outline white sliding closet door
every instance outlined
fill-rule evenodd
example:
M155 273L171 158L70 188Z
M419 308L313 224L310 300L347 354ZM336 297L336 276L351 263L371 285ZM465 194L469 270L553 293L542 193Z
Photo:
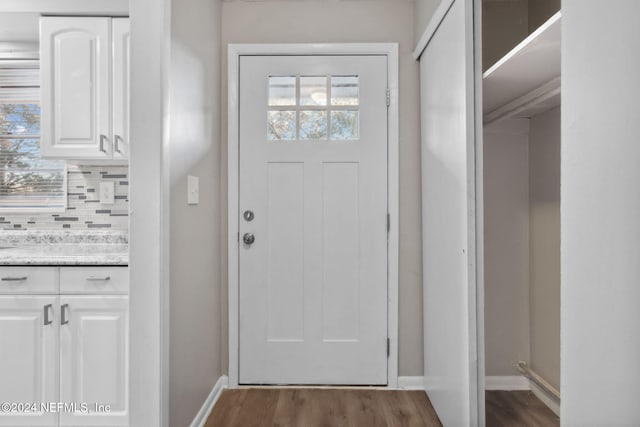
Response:
M420 64L421 92L423 238L423 264L425 355L425 382L427 392L444 426L473 426L484 425L484 394L482 390L482 363L480 339L482 324L477 313L477 301L481 299L481 229L476 230L476 224L481 224L481 177L476 162L480 165L481 141L476 120L481 120L477 100L476 77L480 71L475 62L477 41L474 37L474 5L474 0L455 0L422 53Z

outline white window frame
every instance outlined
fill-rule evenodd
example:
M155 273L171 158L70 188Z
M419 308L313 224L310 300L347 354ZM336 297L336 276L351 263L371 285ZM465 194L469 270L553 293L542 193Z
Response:
M238 176L239 168L239 64L241 56L271 55L275 56L298 55L386 55L388 59L388 86L389 92L388 125L388 211L390 215L388 241L388 321L389 355L387 361L387 388L398 388L398 334L399 232L399 116L398 101L399 47L397 43L350 43L346 44L228 44L228 293L229 333L228 337L229 365L229 387L238 387L239 359L239 295L238 223L239 213L238 199L239 187Z
M0 213L5 214L19 214L56 213L65 212L67 208L68 202L67 191L67 166L65 162L63 169L63 190L64 194L62 206L58 207L51 206L33 207L16 206L14 207L0 207ZM2 90L2 99L0 103L9 103L13 104L28 103L37 103L42 107L40 96L39 82L37 87L30 86L25 87L6 88ZM27 81L24 76L20 74L22 70L39 70L39 60L16 60L12 59L8 60L1 59L2 68L7 69L16 69L15 80L19 82ZM31 80L38 79L36 72L36 76L31 76ZM41 133L38 137L41 141ZM7 79L11 79L10 75Z

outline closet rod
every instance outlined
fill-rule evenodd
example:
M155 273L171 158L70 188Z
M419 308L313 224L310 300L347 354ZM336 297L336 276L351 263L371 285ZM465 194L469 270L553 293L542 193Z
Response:
M560 401L560 392L537 373L529 368L526 362L521 361L517 363L517 368L521 373L534 382L544 390L556 398L559 403Z

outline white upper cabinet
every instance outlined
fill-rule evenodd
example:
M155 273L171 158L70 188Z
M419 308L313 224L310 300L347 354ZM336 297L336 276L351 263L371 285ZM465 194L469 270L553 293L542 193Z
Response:
M40 24L42 119L41 149L43 157L70 159L126 159L128 150L128 80L129 65L128 56L128 18L116 19L104 17L43 17Z
M128 18L118 18L112 20L113 56L112 71L113 69L113 83L112 87L113 99L112 115L113 119L113 159L127 159L129 152L129 141L130 69L130 26Z

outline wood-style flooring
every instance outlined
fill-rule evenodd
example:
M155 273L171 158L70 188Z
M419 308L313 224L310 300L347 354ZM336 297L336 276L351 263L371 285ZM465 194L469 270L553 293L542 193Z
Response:
M421 391L380 390L368 389L317 389L295 388L243 388L225 390L216 404L204 427L389 427L438 427L442 426L426 394ZM488 391L486 395L487 427L559 427L559 418L529 391Z
M532 427L555 427L560 425L560 419L530 391L486 391L486 423L487 427L509 427L513 426Z
M275 388L261 389L226 389L216 404L207 422L204 427L376 427L442 427L425 393L421 391L413 391L350 389L319 389Z

